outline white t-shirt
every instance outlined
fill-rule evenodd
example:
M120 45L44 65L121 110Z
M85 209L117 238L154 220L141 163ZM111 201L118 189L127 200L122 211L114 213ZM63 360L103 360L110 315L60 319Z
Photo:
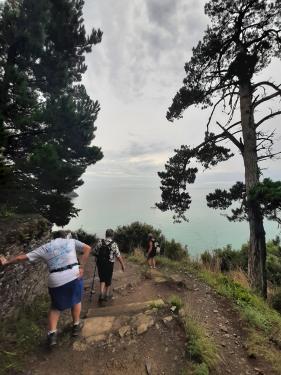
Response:
M73 239L68 239L58 238L45 244L26 254L30 262L36 262L42 260L46 263L50 271L56 269L62 268L72 264L78 262L76 251L82 254L85 244L77 240ZM79 266L77 265L69 269L62 271L50 273L48 279L48 286L51 288L59 287L75 279L79 276Z

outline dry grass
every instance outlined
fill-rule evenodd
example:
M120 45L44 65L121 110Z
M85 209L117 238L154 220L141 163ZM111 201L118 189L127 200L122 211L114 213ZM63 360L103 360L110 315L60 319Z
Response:
M248 277L244 270L240 269L234 270L229 272L228 274L231 279L236 283L240 284L243 287L247 289L251 289L250 288Z

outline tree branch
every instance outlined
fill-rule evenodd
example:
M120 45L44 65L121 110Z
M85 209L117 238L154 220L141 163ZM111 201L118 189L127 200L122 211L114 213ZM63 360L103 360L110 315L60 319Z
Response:
M244 149L244 145L240 142L227 130L230 130L225 128L217 121L216 120L217 125L223 130L224 130L225 135L226 133L227 138L231 140L233 144L237 146L237 147L243 155Z
M259 121L257 122L256 127L257 128L264 122L278 115L281 115L281 109L280 111L274 112L273 112L270 114L266 116Z

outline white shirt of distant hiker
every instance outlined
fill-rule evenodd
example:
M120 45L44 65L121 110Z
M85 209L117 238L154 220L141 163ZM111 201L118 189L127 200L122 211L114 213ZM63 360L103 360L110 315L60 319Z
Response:
M57 238L45 244L26 254L30 262L36 262L42 260L46 263L50 271L62 268L67 266L78 262L76 251L82 254L85 244L77 240L73 239L69 239ZM76 265L69 269L57 272L49 273L48 282L48 287L53 288L61 286L75 279L79 276L79 267L80 266Z

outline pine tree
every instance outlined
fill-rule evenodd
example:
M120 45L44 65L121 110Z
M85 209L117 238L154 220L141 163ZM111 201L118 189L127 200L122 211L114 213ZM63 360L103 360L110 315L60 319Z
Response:
M203 38L193 50L193 55L185 66L186 75L183 86L176 95L166 117L171 121L182 117L183 111L193 105L205 108L212 107L203 142L195 147L182 146L166 165L166 171L159 173L162 185L162 202L157 204L162 211L171 210L175 211L175 220L186 219L185 212L190 207L191 199L185 185L195 181L198 168L189 164L195 161L201 163L204 168L209 168L229 159L234 155L231 149L222 145L227 139L243 157L245 174L245 182L239 182L227 192L218 189L207 197L209 207L224 209L231 206L233 202L241 202L241 206L232 210L231 220L248 220L250 229L250 248L248 256L248 267L249 277L252 287L265 297L267 292L265 263L266 257L265 234L262 220L265 215L272 219L277 219L276 213L281 208L280 189L272 206L272 196L260 193L263 187L268 189L269 181L260 182L261 172L259 161L274 157L277 153L272 148L274 144L273 134L264 129L264 125L271 119L281 114L278 106L261 117L260 113L264 113L266 104L281 96L281 86L271 81L258 81L258 73L268 66L273 58L281 58L281 0L271 1L263 0L211 0L205 6L205 11L212 23L207 29ZM226 116L224 124L214 119L218 109ZM269 190L273 193L277 191L277 186Z
M98 103L90 100L85 88L80 82L87 68L85 64L85 54L91 52L93 45L101 41L102 34L100 30L92 30L91 35L86 35L82 13L84 0L8 0L2 8L0 23L0 95L0 125L2 157L0 159L1 187L1 205L11 207L17 211L38 211L53 222L64 226L78 211L68 197L69 193L82 184L81 176L89 165L93 164L102 158L101 149L91 144L94 138L95 122L100 108Z

